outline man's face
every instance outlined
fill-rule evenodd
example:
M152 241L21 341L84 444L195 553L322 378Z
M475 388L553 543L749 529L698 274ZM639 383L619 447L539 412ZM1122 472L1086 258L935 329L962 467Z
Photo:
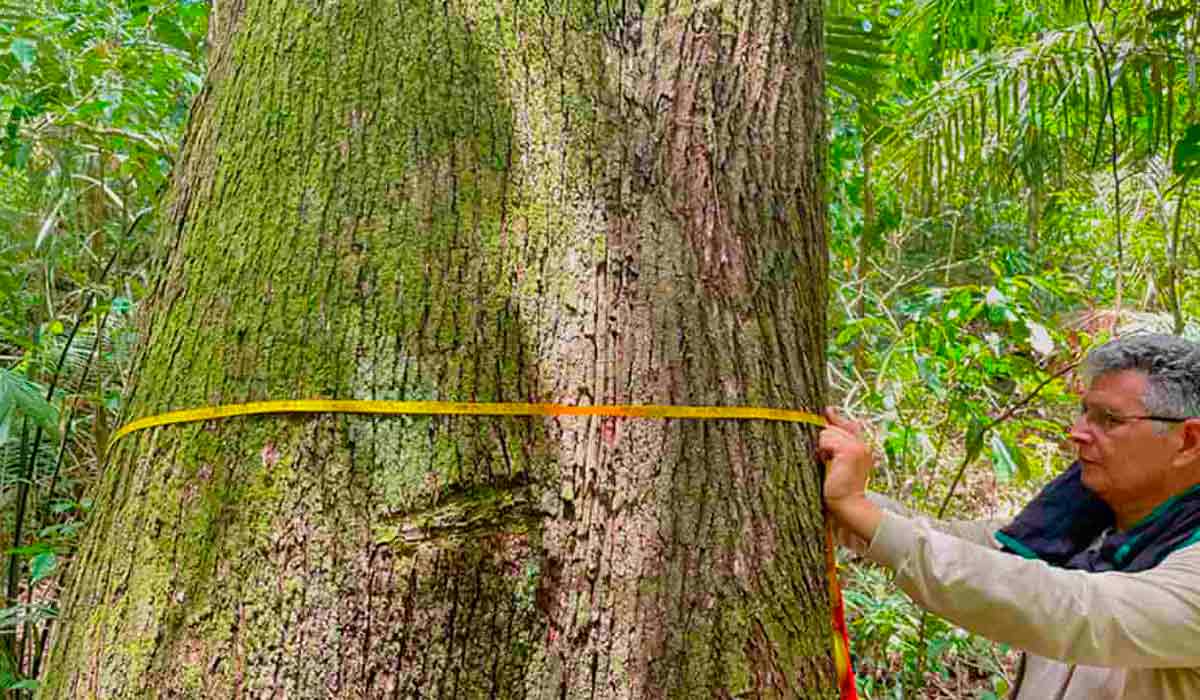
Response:
M1111 506L1118 515L1150 509L1173 494L1169 474L1178 446L1173 431L1166 433L1157 432L1155 423L1148 420L1120 420L1132 416L1144 416L1149 412L1142 401L1147 387L1147 376L1139 371L1128 370L1108 373L1096 377L1082 398L1083 410L1070 430L1070 437L1076 446L1082 469L1082 482Z

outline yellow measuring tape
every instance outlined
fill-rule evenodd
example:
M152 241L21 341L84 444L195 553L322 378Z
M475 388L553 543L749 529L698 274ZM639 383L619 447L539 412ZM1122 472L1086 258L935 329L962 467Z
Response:
M153 427L253 415L300 413L344 413L380 415L535 416L589 416L670 419L720 419L780 421L825 426L827 421L816 414L800 410L752 407L665 405L597 405L585 406L545 403L404 401L315 400L280 400L216 406L169 412L135 420L121 427L113 436L111 444L134 432ZM829 548L828 573L833 599L834 633L833 638L835 665L843 700L855 699L853 670L849 663L849 645L836 569L832 555L832 524L827 522L826 540Z
M533 416L594 416L669 419L724 419L747 420L752 419L810 424L823 427L827 422L818 415L800 410L753 407L665 405L597 405L583 406L547 403L408 401L319 400L279 400L206 407L169 412L134 420L121 427L112 437L111 444L134 432L153 427L253 415L299 413L343 413L381 415Z

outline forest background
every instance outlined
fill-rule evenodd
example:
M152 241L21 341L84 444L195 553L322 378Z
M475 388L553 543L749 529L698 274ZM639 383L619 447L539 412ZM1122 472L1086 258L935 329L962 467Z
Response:
M1063 430L1075 411L1071 369L1087 347L1115 332L1149 329L1200 337L1194 320L1200 305L1197 174L1200 170L1199 8L1194 1L1104 2L1097 0L827 0L828 140L830 379L839 404L870 425L881 455L873 487L929 514L966 518L1009 515L1069 458ZM203 83L207 3L190 0L0 0L0 547L5 598L0 614L0 689L17 696L35 689L55 617L59 586L89 511L88 493L113 427L119 424L135 334L131 320L150 283L158 256L155 207L168 179L192 97ZM996 698L1007 693L1015 655L915 609L878 568L845 560L843 574L860 694L866 698Z

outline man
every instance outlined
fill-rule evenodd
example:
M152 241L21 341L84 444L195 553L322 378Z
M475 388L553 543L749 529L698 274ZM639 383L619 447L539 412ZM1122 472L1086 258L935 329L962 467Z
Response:
M1200 700L1200 545L1200 486L1200 345L1164 334L1123 337L1091 351L1085 371L1090 383L1082 398L1082 408L1069 433L1079 460L1047 486L1008 526L997 532L991 523L940 523L883 511L864 490L874 460L858 426L827 410L830 425L820 434L820 447L828 468L823 496L838 525L868 543L866 557L895 571L897 583L921 606L976 633L1026 651L1013 696L1019 700Z

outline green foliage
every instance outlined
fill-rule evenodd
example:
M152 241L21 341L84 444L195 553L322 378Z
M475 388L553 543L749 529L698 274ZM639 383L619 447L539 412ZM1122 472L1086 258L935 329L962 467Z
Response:
M832 1L837 39L856 25L888 27L873 53L888 69L868 89L850 89L830 78L830 119L831 380L844 406L873 427L883 459L873 485L933 514L945 504L954 516L975 517L985 503L990 512L1011 513L1067 461L1062 436L1073 402L1070 368L1095 340L1134 328L1199 335L1200 292L1192 272L1200 259L1196 224L1200 203L1191 181L1200 165L1200 94L1193 76L1200 36L1193 6L1183 0L1148 3L1048 3L1023 0L894 0L878 3ZM936 688L895 660L900 649L867 644L860 656L865 671L884 673L864 686L868 698L937 694ZM846 596L867 619L895 621L896 644L916 645L916 626L899 620L883 589L869 589L877 609L852 591L868 581L855 577ZM981 696L1004 693L978 678L971 686ZM841 48L832 40L831 62L839 60ZM858 633L872 639L876 628L860 627ZM942 634L931 625L927 641Z
M14 372L0 369L0 445L6 443L12 431L12 425L25 417L42 429L52 433L57 432L58 415L56 407L44 398L45 389Z
M149 215L166 183L191 97L200 85L208 6L200 0L0 0L0 505L0 541L5 543L8 597L0 611L0 688L22 697L37 687L33 677L45 650L44 628L55 615L56 580L69 560L86 510L80 499L96 469L110 427L115 421L133 332L127 322L135 300L143 294L155 218Z
M845 594L852 655L856 661L856 678L860 695L868 699L911 697L905 691L914 685L916 675L923 670L925 676L947 680L966 676L974 687L983 685L983 690L1004 697L1010 684L1001 654L1008 651L995 649L986 641L968 634L940 618L929 616L924 640L920 640L921 610L894 583L886 570L867 564L852 564L842 570L849 574Z
M1172 169L1174 174L1182 178L1192 178L1200 167L1200 124L1193 124L1188 127L1184 134L1176 143L1172 158Z
M873 414L886 460L882 475L892 483L913 472L923 473L962 448L969 463L988 445L997 476L1006 481L1016 477L1023 481L1043 476L1053 467L1051 457L1061 429L1045 411L1071 403L1064 383L1050 377L1061 368L1070 340L1050 327L1047 317L1078 302L1080 295L1069 280L1050 275L1004 274L1010 270L995 264L992 284L914 287L907 294L884 306L881 315L846 321L832 341L833 370L860 409ZM985 436L985 416L998 416L1020 396L1033 392L1041 383L1040 401L1019 412L1017 424L1003 424ZM947 486L928 473L925 478L910 485L912 495L927 503ZM856 348L878 365L867 378L856 365ZM1031 464L1025 453L1030 450L1046 454L1046 460Z
M863 18L833 15L825 18L825 36L828 86L864 102L870 102L873 95L881 89L889 69L890 55L886 25Z

